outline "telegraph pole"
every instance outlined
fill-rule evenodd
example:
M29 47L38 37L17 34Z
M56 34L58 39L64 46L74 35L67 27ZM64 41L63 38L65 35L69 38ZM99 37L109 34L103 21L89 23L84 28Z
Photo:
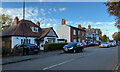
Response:
M25 16L25 0L23 0L23 22L24 24ZM25 52L24 51L24 46L25 42L24 39L25 41L24 36L24 28L23 31L23 57Z

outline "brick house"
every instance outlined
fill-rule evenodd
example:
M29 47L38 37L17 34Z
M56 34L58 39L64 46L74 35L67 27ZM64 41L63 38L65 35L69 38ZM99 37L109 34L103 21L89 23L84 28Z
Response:
M61 26L58 27L56 31L57 35L58 35L59 39L65 39L67 43L68 42L86 42L86 31L83 29L82 29L81 25L78 25L78 27L76 27L68 25L65 24L65 19L62 19L62 23Z
M15 45L19 44L23 44L23 35L24 37L25 44L35 44L39 46L40 46L40 50L44 50L44 47L43 47L45 43L56 43L57 41L58 36L57 35L53 28L52 27L46 28L41 28L40 25L39 20L36 24L29 20L20 20L20 22L17 16L14 20L14 25L13 25L6 30L5 29L2 33L1 31L2 38L3 48L9 48L7 49L11 50L13 49Z

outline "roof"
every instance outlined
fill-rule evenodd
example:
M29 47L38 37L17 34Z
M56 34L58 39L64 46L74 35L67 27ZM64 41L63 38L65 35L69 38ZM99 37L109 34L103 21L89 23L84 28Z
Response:
M85 29L87 34L88 32L90 34L91 33L95 33L97 30L97 29L92 28L90 29ZM94 32L93 31L94 29Z
M23 33L25 37L37 37L37 39L40 39L44 37L49 33L50 29L53 29L52 27L46 28L41 28L36 25L36 24L31 21L27 20L21 20L21 22L20 20L18 24L15 24L7 29L6 31L5 29L2 33L2 36L23 36ZM38 27L38 32L33 32L31 28L32 27ZM53 31L54 31L55 30L53 30ZM0 34L1 34L1 33L0 32Z
M30 37L36 36L40 36L41 34L41 30L43 30L31 21L27 20L21 20L18 24L14 24L14 25L10 27L6 30L2 32L2 36L24 36L22 35L27 36L32 36ZM38 27L38 32L33 32L31 28L32 27Z
M46 36L52 27L48 28L43 28L42 31L42 35L36 39L40 39Z
M73 28L78 29L79 30L84 31L86 30L82 29L69 25L65 25L70 27Z
M48 34L51 29L52 29L56 36L57 37L58 37L56 33L53 29L53 27L48 27L50 28L42 28L42 35L39 37L35 39L38 40L39 40L43 38Z

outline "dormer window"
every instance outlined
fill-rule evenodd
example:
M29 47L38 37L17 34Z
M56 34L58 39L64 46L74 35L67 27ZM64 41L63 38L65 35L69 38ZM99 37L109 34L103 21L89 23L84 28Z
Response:
M38 32L38 27L31 27L32 31L34 32Z

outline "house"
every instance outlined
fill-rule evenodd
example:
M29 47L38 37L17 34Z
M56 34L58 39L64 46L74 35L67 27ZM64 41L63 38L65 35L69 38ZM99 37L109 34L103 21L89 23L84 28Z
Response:
M99 37L100 36L97 29L93 28L91 28L91 25L88 25L88 29L86 29L86 41L88 42L92 42L90 43L96 44L101 43L101 41Z
M68 43L71 42L86 42L86 31L83 29L82 29L81 25L78 25L78 27L75 27L70 25L66 25L65 20L66 19L62 19L62 23L61 26L58 27L56 31L57 35L58 35L58 39L65 39L67 43L68 41Z
M53 28L52 27L46 28L41 28L40 25L39 20L36 24L29 20L23 20L23 19L19 21L18 17L15 17L14 21L14 25L10 27L6 30L2 32L2 39L3 45L4 47L2 48L9 48L9 50L12 50L16 44L23 44L23 38L26 45L27 44L35 44L39 46L40 46L40 50L44 50L44 45L45 43L49 43L53 42L56 43L57 41L58 36L57 35Z

